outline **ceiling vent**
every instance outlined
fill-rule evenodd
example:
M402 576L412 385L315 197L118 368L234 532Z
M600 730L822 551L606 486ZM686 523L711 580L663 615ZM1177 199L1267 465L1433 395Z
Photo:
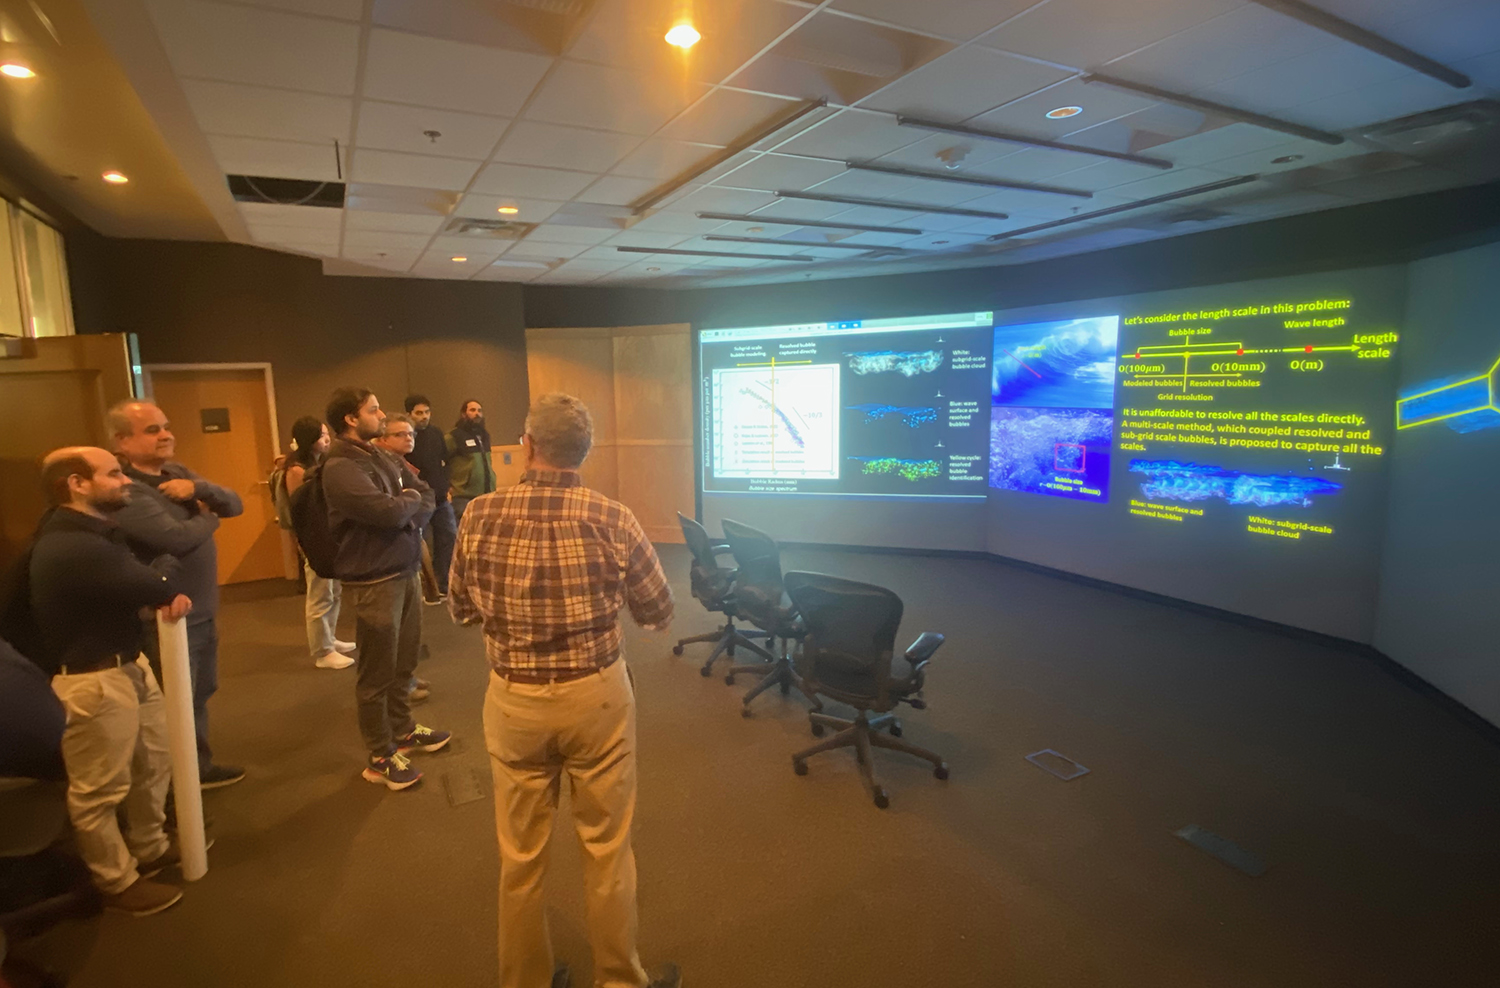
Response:
M1389 148L1409 154L1422 155L1447 152L1457 145L1494 138L1500 121L1500 102L1493 100L1477 100L1394 119L1367 128L1361 136Z
M474 219L458 217L449 220L442 232L449 234L501 240L519 240L531 232L537 224L510 220L492 219Z
M257 176L227 175L227 182L233 198L239 202L333 208L343 208L346 186L343 182L318 181Z

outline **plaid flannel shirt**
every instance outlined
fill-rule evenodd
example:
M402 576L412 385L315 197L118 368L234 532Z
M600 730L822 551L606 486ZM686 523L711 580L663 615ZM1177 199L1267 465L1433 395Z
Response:
M584 672L604 667L619 656L623 634L617 614L626 605L637 623L654 631L668 626L674 609L671 590L654 549L630 509L584 486L577 472L529 470L517 486L477 498L469 504L462 517L450 572L449 613L461 624L482 620L488 660L497 672L545 675Z

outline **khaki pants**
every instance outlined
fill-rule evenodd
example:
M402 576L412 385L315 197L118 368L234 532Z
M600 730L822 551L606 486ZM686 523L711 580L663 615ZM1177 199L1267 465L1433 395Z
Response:
M584 854L588 927L595 965L595 988L642 988L648 982L637 953L636 869L630 833L636 801L635 697L622 659L600 673L569 682L547 685L514 683L491 674L484 707L484 730L493 772L500 857L499 955L501 988L542 988L551 982L553 959L543 901L543 887L554 815L558 805L562 775L569 779L575 826Z
M163 831L165 799L170 779L170 760L162 694L144 656L117 668L53 677L52 687L65 709L67 720L61 747L69 780L67 802L81 856L90 869L96 886L107 895L121 892L138 880L137 861L153 859L168 850L168 839ZM116 813L123 802L128 827L122 837Z

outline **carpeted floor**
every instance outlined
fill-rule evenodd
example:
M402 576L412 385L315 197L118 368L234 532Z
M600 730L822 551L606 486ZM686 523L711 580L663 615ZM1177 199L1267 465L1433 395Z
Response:
M640 701L641 782L637 829L643 958L680 962L688 988L864 988L868 986L1106 986L1110 988L1493 985L1500 950L1492 933L1500 889L1500 746L1359 655L991 562L801 550L787 552L784 566L833 572L889 586L906 600L901 646L925 629L949 636L930 669L927 710L905 713L906 738L946 754L953 777L940 783L919 760L877 751L876 771L892 794L890 810L878 811L860 787L850 751L815 756L808 777L794 776L788 754L810 743L803 702L771 692L742 720L736 688L697 675L706 645L674 659L670 644L713 623L686 590L687 554L677 545L662 550L678 594L678 618L669 636L630 631L627 647ZM209 872L172 911L142 920L113 916L64 926L19 950L75 973L73 985L364 988L375 986L495 986L496 859L479 705L487 674L478 630L454 627L439 608L426 608L433 699L418 711L423 722L457 732L452 749L422 758L426 782L396 794L361 781L351 671L315 670L302 643L301 599L262 588L233 588L221 617L222 673L212 732L221 759L249 767L246 782L204 797L216 825ZM556 841L549 895L556 950L588 985L579 854L566 828ZM1270 863L1263 877L1248 877L1173 835L1192 823L1234 841ZM1064 783L1022 759L1050 747L1093 770ZM485 798L449 805L477 777Z

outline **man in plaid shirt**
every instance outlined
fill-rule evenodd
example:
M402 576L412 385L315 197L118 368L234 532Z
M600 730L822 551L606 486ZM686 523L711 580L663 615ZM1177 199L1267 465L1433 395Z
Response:
M522 439L528 467L518 486L475 498L461 519L449 581L449 611L459 623L482 622L488 660L492 668L482 719L493 772L500 857L500 987L517 988L567 985L566 969L554 970L543 900L543 880L563 772L569 777L576 828L585 852L588 917L597 988L676 988L681 979L674 964L649 977L637 953L636 867L630 838L637 786L635 703L623 656L619 611L626 606L637 623L653 631L666 628L672 616L672 594L654 549L630 509L582 485L577 471L592 446L592 420L581 400L550 393L531 406Z

